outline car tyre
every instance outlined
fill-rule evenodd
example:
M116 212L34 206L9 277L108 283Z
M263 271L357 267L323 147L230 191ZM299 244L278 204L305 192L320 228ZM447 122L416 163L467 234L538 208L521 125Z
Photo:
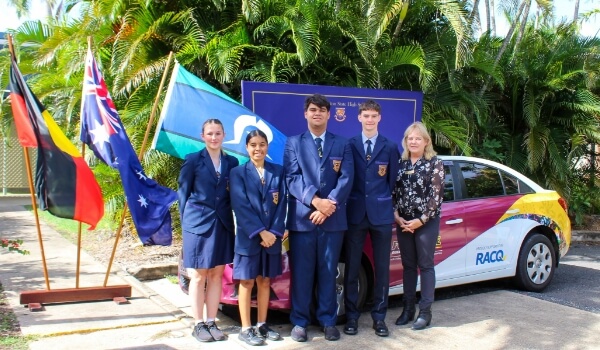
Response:
M535 233L526 239L522 246L519 254L515 279L516 284L521 288L528 291L536 292L540 292L546 288L550 283L553 277L556 265L555 258L555 252L554 247L547 237L539 233Z
M336 277L336 295L338 307L338 323L345 323L346 319L344 300L345 290L344 283L345 273L344 275L345 267L345 263L341 261L338 265L338 273ZM369 289L367 275L365 269L363 265L361 265L359 270L358 281L359 285L358 296L358 301L357 305L360 311L362 310L365 304L367 296L367 293Z

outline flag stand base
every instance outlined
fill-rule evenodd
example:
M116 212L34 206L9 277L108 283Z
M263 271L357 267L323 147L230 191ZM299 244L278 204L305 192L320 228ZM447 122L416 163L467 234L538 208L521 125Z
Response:
M131 297L132 293L131 286L127 285L118 285L114 286L77 288L48 290L42 290L24 291L20 293L20 304L24 305L37 304L60 303L69 302L90 301L113 300L119 304L123 303L121 298Z

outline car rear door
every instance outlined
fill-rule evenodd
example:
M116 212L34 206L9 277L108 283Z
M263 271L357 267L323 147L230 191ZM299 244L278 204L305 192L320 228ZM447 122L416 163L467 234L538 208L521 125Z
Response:
M462 195L466 198L463 202L466 221L467 242L466 251L466 274L471 275L489 272L508 268L512 260L518 258L506 256L505 251L507 244L515 244L509 241L515 239L511 233L508 226L497 226L499 220L522 194L506 192L500 170L488 165L467 161L460 161L460 171L464 186Z

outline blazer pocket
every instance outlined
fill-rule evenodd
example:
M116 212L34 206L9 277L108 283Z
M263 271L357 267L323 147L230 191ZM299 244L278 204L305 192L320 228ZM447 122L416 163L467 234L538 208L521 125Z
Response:
M203 224L204 214L205 210L205 206L200 205L192 203L188 201L186 204L182 220L182 227L184 230L191 231L195 228Z
M377 198L377 205L378 213L383 217L392 216L393 218L393 208L392 197L390 196L388 197L381 197Z

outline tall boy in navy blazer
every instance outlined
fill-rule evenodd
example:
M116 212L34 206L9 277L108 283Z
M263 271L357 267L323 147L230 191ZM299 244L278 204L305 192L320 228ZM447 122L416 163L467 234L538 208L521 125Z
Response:
M326 131L327 123L330 116L330 104L324 96L318 94L307 97L304 108L309 130L302 134L287 138L284 155L284 165L289 196L287 226L289 230L291 278L291 312L290 319L294 326L291 336L294 341L307 341L306 327L310 324L310 306L313 296L314 284L316 281L316 317L324 329L326 340L339 340L339 332L335 326L337 319L336 281L337 267L342 246L344 232L347 228L346 203L352 185L353 175L353 164L352 153L346 139ZM321 140L321 150L317 145L316 138Z
M386 336L390 333L384 322L388 303L390 258L392 231L394 221L393 196L398 168L399 153L397 144L378 133L378 124L381 119L381 108L378 103L369 100L359 105L358 119L362 126L362 133L349 140L353 155L355 176L351 193L348 200L348 212L349 228L344 238L345 260L345 294L344 298L347 321L343 332L352 335L357 334L360 311L357 306L358 300L358 278L366 235L370 234L373 252L375 283L373 293L374 301L371 313L375 333L380 336Z

